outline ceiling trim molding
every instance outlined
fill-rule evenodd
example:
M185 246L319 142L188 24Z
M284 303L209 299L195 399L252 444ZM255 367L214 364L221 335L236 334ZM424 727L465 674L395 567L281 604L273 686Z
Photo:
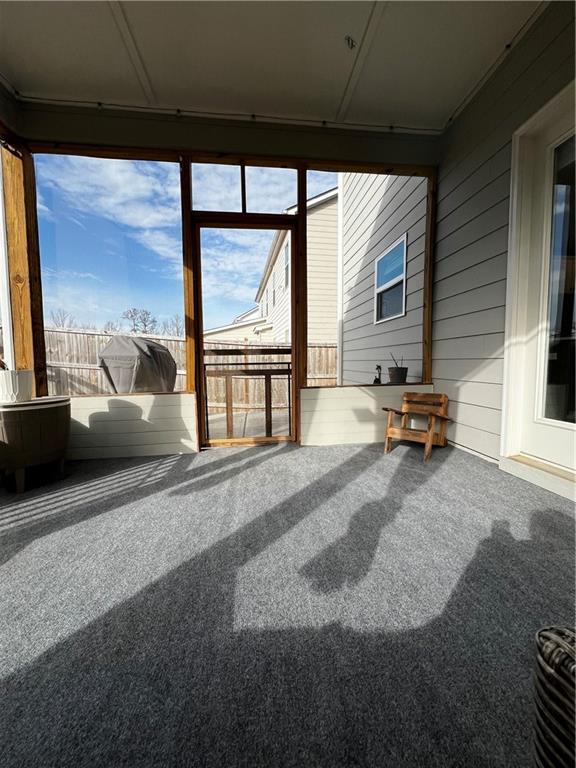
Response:
M469 104L482 89L487 82L526 34L550 4L550 0L543 0L526 21L517 31L503 50L484 74L479 79L449 116L442 130L445 131L457 118L466 108Z
M26 96L15 92L12 86L10 86L11 95L18 104L59 109L90 109L101 112L109 111L146 114L151 117L185 117L206 120L223 120L247 122L255 124L298 126L305 128L319 128L392 134L415 134L431 136L439 136L443 133L443 128L382 124L341 122L250 113L209 112L177 107L163 107L151 105L132 105L103 102L70 100L66 99L53 99L34 96Z
M133 67L134 72L145 97L147 104L152 105L156 104L157 100L142 56L136 42L123 8L120 2L116 0L109 0L108 5L112 16Z
M378 28L379 23L389 3L376 1L372 3L372 7L358 50L354 63L345 87L340 102L335 118L335 122L340 122L345 120L351 101L353 97L367 57Z
M217 119L209 120L183 116L86 108L67 109L48 105L37 105L16 101L17 121L11 122L8 113L0 116L34 152L81 154L148 159L177 159L183 155L193 156L197 162L249 162L256 165L304 166L316 170L339 170L353 168L357 171L425 176L439 161L440 137L433 135L367 131L339 130L335 128Z

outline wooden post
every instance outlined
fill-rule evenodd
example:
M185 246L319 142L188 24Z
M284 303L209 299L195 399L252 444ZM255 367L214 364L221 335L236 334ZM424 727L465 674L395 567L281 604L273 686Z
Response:
M232 438L234 435L234 425L233 402L233 382L231 373L227 372L225 376L225 396L226 416L227 438Z
M192 197L191 158L183 155L180 160L183 248L185 318L187 391L196 394L197 421L199 444L204 444L207 439L207 395L204 384L203 346L202 329L200 231L199 225L192 223Z
M249 404L250 400L250 379L246 376L244 379L244 391L243 395L245 404ZM244 363L247 370L250 366L248 365L249 361L248 351L246 348L243 358ZM248 344L248 339L245 339L245 343Z
M196 306L194 288L194 270L192 240L191 203L191 165L187 157L180 159L181 202L182 212L183 261L185 316L186 362L186 387L188 392L196 392L196 360L195 327Z
M432 332L433 308L434 260L436 229L437 185L437 173L435 172L427 179L427 200L425 246L424 279L423 312L422 321L423 325L422 334L422 381L426 384L432 383Z
M296 243L292 242L292 300L291 304L292 318L292 341L294 380L293 396L294 406L293 410L294 432L294 439L299 441L300 431L300 389L307 386L307 326L308 322L307 299L307 169L301 166L298 170L298 182Z
M267 437L272 437L272 380L270 374L266 374L265 377L265 433Z
M192 249L194 314L192 322L192 332L191 341L194 359L192 363L195 371L195 389L197 401L199 437L202 445L208 438L208 404L207 381L205 374L203 332L202 307L201 244L200 228L196 223L192 229Z
M27 150L2 147L1 152L9 280L15 363L16 370L35 370L35 396L47 395L47 380L42 296L36 206L36 191L33 158Z

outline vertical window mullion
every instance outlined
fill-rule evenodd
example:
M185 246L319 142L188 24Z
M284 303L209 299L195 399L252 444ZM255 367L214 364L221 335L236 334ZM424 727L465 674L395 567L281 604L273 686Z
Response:
M246 183L246 168L245 164L241 164L240 168L241 174L241 199L242 213L246 213L247 211Z

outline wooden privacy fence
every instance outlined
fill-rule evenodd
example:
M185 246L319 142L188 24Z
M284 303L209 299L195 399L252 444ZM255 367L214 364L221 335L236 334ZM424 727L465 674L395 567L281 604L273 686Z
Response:
M72 329L46 329L45 334L49 395L89 395L110 393L106 380L98 364L99 353L110 339L111 335L102 332ZM334 386L336 382L336 344L310 344L308 348L308 386ZM242 409L265 408L265 387L263 378L233 379L233 407ZM186 387L185 356L185 342L182 338L141 334L146 338L156 341L168 348L176 362L177 372L175 391L183 391ZM209 377L207 395L211 408L224 410L226 401L225 378ZM286 379L272 378L272 407L288 407L288 390ZM248 344L244 342L205 342L205 350L263 347L261 343ZM267 367L276 363L281 365L287 356L261 355L241 355L245 363L265 362ZM222 363L222 367L239 360L238 354L214 356L212 351L210 361ZM290 349L289 345L277 343L273 347Z
M71 329L46 329L45 336L48 383L49 395L78 395L111 394L103 373L98 364L98 357L100 352L110 340L111 335L102 332ZM184 391L186 386L185 365L185 344L183 340L175 338L146 335L145 337L158 342L167 347L175 360L178 372L176 378L175 391Z

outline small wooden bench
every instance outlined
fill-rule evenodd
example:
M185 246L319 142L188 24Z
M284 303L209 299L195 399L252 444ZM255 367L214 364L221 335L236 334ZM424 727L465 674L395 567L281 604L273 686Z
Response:
M446 430L447 423L452 421L447 415L448 404L449 400L446 394L404 392L401 410L384 407L383 410L388 412L388 418L385 437L384 452L389 454L392 440L403 440L424 443L424 462L429 460L433 445L444 447L447 445ZM427 416L428 422L426 429L412 429L407 426L410 415ZM395 414L401 417L401 423L399 427L394 424ZM437 419L439 423L439 430L435 431Z

